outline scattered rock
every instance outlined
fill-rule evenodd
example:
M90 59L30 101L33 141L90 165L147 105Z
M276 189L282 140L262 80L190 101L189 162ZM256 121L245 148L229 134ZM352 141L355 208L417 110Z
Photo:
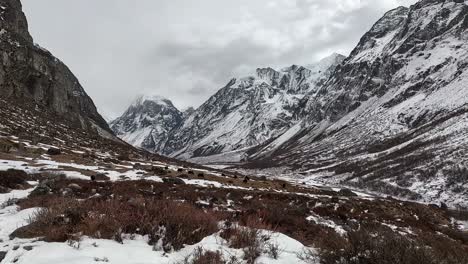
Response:
M267 181L267 177L265 176L261 176L260 179L262 181Z
M162 179L164 183L172 184L177 185L184 185L185 183L182 179L178 178L164 178Z
M243 180L243 183L248 183L250 180L251 179L247 176L245 176Z
M352 191L348 189L344 188L346 189L342 189L338 192L339 194L339 195L347 197L357 197L358 195Z
M447 204L443 202L441 202L441 204L440 208L443 210L448 210L449 208Z
M50 193L53 190L45 183L40 183L29 195L29 197L33 197L46 195Z
M54 156L55 155L61 155L62 152L61 149L57 148L50 148L47 150L47 154L50 155Z
M128 153L124 153L117 156L118 161L119 160L122 161L130 161L130 157Z
M97 159L97 155L91 152L88 151L83 154L82 155L83 158L88 159Z
M2 262L6 256L7 254L8 253L4 251L0 251L0 262Z
M181 174L177 176L177 177L185 179L188 179L190 177L186 174Z
M117 159L109 158L105 158L103 161L107 163L120 164L120 161Z
M23 249L27 251L29 251L33 250L34 247L32 246L23 246Z
M102 173L101 173L99 174L98 174L91 176L91 180L93 181L109 181L110 179L111 178ZM93 179L94 177L94 180Z
M6 153L10 153L11 149L13 148L13 144L11 142L4 139L0 139L0 152Z
M188 171L188 174L193 175L195 174L194 171Z
M28 226L24 226L17 229L12 233L9 236L10 240L14 240L16 238L25 239L36 238L38 234L33 231L32 230L31 225L26 225Z
M200 178L205 178L205 177L204 173L199 173L198 176Z
M16 244L13 248L14 251L18 250L19 248L18 244L17 246Z
M29 184L27 184L28 175L25 171L19 170L10 169L6 171L0 171L0 186L9 189L24 189L24 188L29 186Z
M82 187L79 185L75 183L72 183L68 185L68 188L72 189L74 191L78 191L82 190Z
M155 166L151 168L151 172L155 173L155 174L160 176L162 175L166 175L168 173L167 170L166 170L161 167Z
M184 169L180 168L179 167L178 172L184 172Z

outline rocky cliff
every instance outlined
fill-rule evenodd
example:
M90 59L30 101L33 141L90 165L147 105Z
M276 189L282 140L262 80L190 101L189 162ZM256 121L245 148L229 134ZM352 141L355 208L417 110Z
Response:
M19 0L0 0L0 47L1 59L0 66L0 96L13 104L39 109L43 109L55 114L61 120L80 128L97 131L109 135L110 129L105 121L97 111L93 102L84 90L77 79L64 63L54 57L51 53L35 44L28 31L28 24Z

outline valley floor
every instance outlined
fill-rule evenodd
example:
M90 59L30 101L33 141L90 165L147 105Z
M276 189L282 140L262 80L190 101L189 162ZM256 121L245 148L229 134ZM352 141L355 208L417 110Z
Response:
M357 254L373 263L389 263L396 255L410 263L412 258L430 256L425 263L467 263L468 256L467 214L438 207L381 197L344 188L321 186L317 183L258 176L244 176L234 172L149 160L142 157L119 155L88 148L70 148L40 144L11 137L3 137L20 147L0 154L0 255L1 263L166 263L170 264L225 263L354 263Z

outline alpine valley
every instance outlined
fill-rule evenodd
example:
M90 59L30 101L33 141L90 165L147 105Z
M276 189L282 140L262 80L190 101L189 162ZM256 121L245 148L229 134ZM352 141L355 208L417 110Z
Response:
M152 264L437 264L467 264L468 258L468 2L457 0L422 0L408 8L402 7L389 11L363 37L348 57L336 54L307 66L292 65L283 69L259 68L248 77L234 78L197 109L178 110L169 99L153 95L144 95L135 100L122 116L107 124L91 98L68 67L50 52L34 43L20 0L0 0L0 263L55 264ZM116 15L112 0L100 0L100 5L69 0L73 5L100 10L99 19L120 19L122 14ZM61 12L57 1L49 1L42 11ZM130 3L135 13L142 12L141 7ZM130 1L118 1L118 6L124 6Z
M402 7L389 11L366 33L348 57L336 54L308 67L294 65L279 71L269 68L258 69L252 76L232 80L191 114L184 115L167 100L140 99L121 117L111 123L111 128L121 137L136 146L158 153L203 164L234 165L239 169L252 169L267 174L289 174L292 178L329 184L345 184L407 198L428 201L444 201L454 205L467 205L468 185L468 88L468 7L464 1L423 0L408 8ZM143 103L146 107L135 108Z

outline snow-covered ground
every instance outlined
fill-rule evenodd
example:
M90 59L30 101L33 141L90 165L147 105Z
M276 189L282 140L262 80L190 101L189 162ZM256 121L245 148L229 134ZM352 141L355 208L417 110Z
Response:
M79 241L60 243L49 243L35 239L9 239L9 235L18 228L28 224L28 220L39 208L35 208L19 211L16 205L4 206L0 209L0 251L7 252L3 263L46 264L93 264L101 262L119 264L150 264L154 263L167 264L179 263L186 259L193 259L193 253L200 248L206 251L220 252L224 259L236 258L241 261L244 254L242 250L230 248L227 242L217 233L207 237L195 245L188 245L178 252L167 253L156 250L148 244L148 237L126 235L123 244L110 240L95 239L84 237ZM313 248L308 248L299 242L285 235L268 231L260 231L270 238L267 243L279 246L279 258L273 259L265 250L255 263L288 264L296 263L300 264L307 263L297 257L304 252L314 252ZM7 194L0 194L0 203L3 204L14 198L18 199L26 197L33 189L26 190L15 190Z

